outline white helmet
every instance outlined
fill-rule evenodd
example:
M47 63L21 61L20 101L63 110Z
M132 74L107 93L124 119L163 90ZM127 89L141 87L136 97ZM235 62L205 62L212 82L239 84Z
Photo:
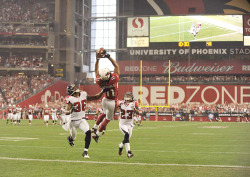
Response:
M45 105L45 108L48 108L48 105Z
M29 105L29 108L32 108L32 105Z
M102 70L101 68L99 72L101 80L108 81L110 78L110 73L111 73L109 69L107 68L102 68Z

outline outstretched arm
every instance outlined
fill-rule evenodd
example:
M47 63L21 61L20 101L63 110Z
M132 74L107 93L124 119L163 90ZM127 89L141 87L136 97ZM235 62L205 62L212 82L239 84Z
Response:
M96 58L95 69L95 75L98 76L99 74L99 60L101 59Z
M100 98L101 98L101 97L104 92L103 89L102 91L95 95L91 96L92 95L87 95L87 99L88 101L97 100Z
M107 54L106 57L110 60L114 67L114 73L118 74L119 76L120 74L120 72L118 63L111 57L109 56L111 55Z
M97 94L93 96L87 95L87 99L88 101L97 100L100 98L101 98L102 94L110 90L108 89L110 88L103 88L105 89L101 89L103 90Z

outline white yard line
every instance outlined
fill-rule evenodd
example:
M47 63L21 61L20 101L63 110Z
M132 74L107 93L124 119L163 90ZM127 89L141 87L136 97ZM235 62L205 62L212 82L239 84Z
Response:
M231 29L229 30L236 31L238 33L243 33L243 28L241 27L237 27L239 26L233 25L225 22L219 21L221 20L216 20L212 18L204 16L188 16L191 18L202 21L203 22L207 22L214 25L224 28Z
M156 150L158 149L152 150L153 149L147 150L136 150L136 149L132 151L139 152L151 152L158 153L183 153L206 154L238 154L249 155L250 153L250 152L216 152L212 152L206 151L206 152L188 151L180 151ZM68 145L63 146L65 147L60 147L42 146L26 146L8 145L0 145L1 148L1 146L12 147L17 147L22 148L20 147L27 148L31 148L29 147L36 148L53 149L65 149L72 148ZM115 151L118 149L112 149L108 148L104 149L100 148L93 148L93 150L102 150L111 151ZM196 146L196 144L180 144L180 146L191 146ZM84 149L81 147L74 147L74 149L82 151ZM149 143L147 144L152 144L156 145L161 143ZM213 145L207 145L207 148L208 147L213 146ZM231 145L227 145L231 147L233 146ZM206 146L206 145L200 145L202 146ZM226 145L221 145L223 146L225 146ZM234 145L237 146L238 148L238 145ZM217 146L221 146L219 145L217 145Z
M171 33L159 35L150 37L151 38L155 38L159 37L166 36L174 34L187 32L189 31L180 31L178 32ZM204 29L214 27L216 26L209 26L207 27L201 28Z
M202 41L206 39L214 38L228 35L236 34L239 32L235 32L233 33L229 33L215 36L208 37L199 39L191 40L192 41L198 41L202 40Z
M188 21L184 22L179 23L181 22L177 23L176 23L164 25L152 27L150 29L158 28L170 26L176 25L180 25L181 24L193 22L194 21Z
M111 162L93 161L89 161L69 160L62 160L58 159L54 160L50 159L36 159L20 158L2 157L0 157L1 160L7 160L24 161L29 161L46 162L52 162L69 163L78 163L95 164L104 164L121 165L133 165L150 166L175 166L192 167L210 167L215 168L213 167L220 168L243 168L250 169L250 166L243 166L225 165L209 165L191 164L173 164L149 163L135 163L117 162Z

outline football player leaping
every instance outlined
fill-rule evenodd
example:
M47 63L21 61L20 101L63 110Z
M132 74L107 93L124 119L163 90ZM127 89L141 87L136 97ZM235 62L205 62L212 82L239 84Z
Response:
M87 100L89 101L93 100L97 100L101 97L104 92L108 90L109 89L104 89L99 93L93 96L89 96L85 91L80 91L79 88L78 90L74 84L67 86L67 92L68 96L65 99L67 105L65 113L67 115L71 114L71 117L69 125L70 136L68 137L68 141L71 146L74 147L74 140L76 139L77 129L78 128L80 129L86 134L85 139L85 146L84 151L82 155L85 158L89 158L88 151L89 146L91 141L91 131L90 131L88 122L86 121L85 114L85 110L87 102Z
M120 101L119 100L118 106L121 112L120 111L120 116L119 127L121 131L124 135L124 139L119 146L119 155L122 155L123 146L125 145L128 159L129 158L134 156L130 149L130 143L129 141L131 137L133 128L134 127L133 122L133 113L139 114L139 105L137 101L134 101L133 96L134 95L130 92L126 92L124 95L124 100Z
M94 132L94 135L92 136L97 143L102 131L106 128L107 124L113 119L116 109L117 108L116 103L118 95L118 84L120 71L119 70L119 66L111 56L104 50L103 49L101 58L108 58L113 65L114 67L114 73L111 73L109 69L105 68L101 68L99 72L99 62L100 58L97 58L96 61L95 65L96 83L102 88L106 88L110 89L107 91L105 96L102 100L102 105L104 113L99 116L95 124L92 129L92 132ZM98 127L99 125L99 129L96 131Z

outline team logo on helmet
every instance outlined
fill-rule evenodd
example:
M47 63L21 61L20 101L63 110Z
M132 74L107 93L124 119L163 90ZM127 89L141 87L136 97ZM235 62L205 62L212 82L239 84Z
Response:
M71 96L72 95L76 92L80 92L79 88L78 90L77 87L74 85L76 84L72 84L68 86L67 85L67 90L66 88L67 94Z
M102 68L102 70L101 68L99 72L101 80L108 81L110 78L111 73L109 69L107 68Z

